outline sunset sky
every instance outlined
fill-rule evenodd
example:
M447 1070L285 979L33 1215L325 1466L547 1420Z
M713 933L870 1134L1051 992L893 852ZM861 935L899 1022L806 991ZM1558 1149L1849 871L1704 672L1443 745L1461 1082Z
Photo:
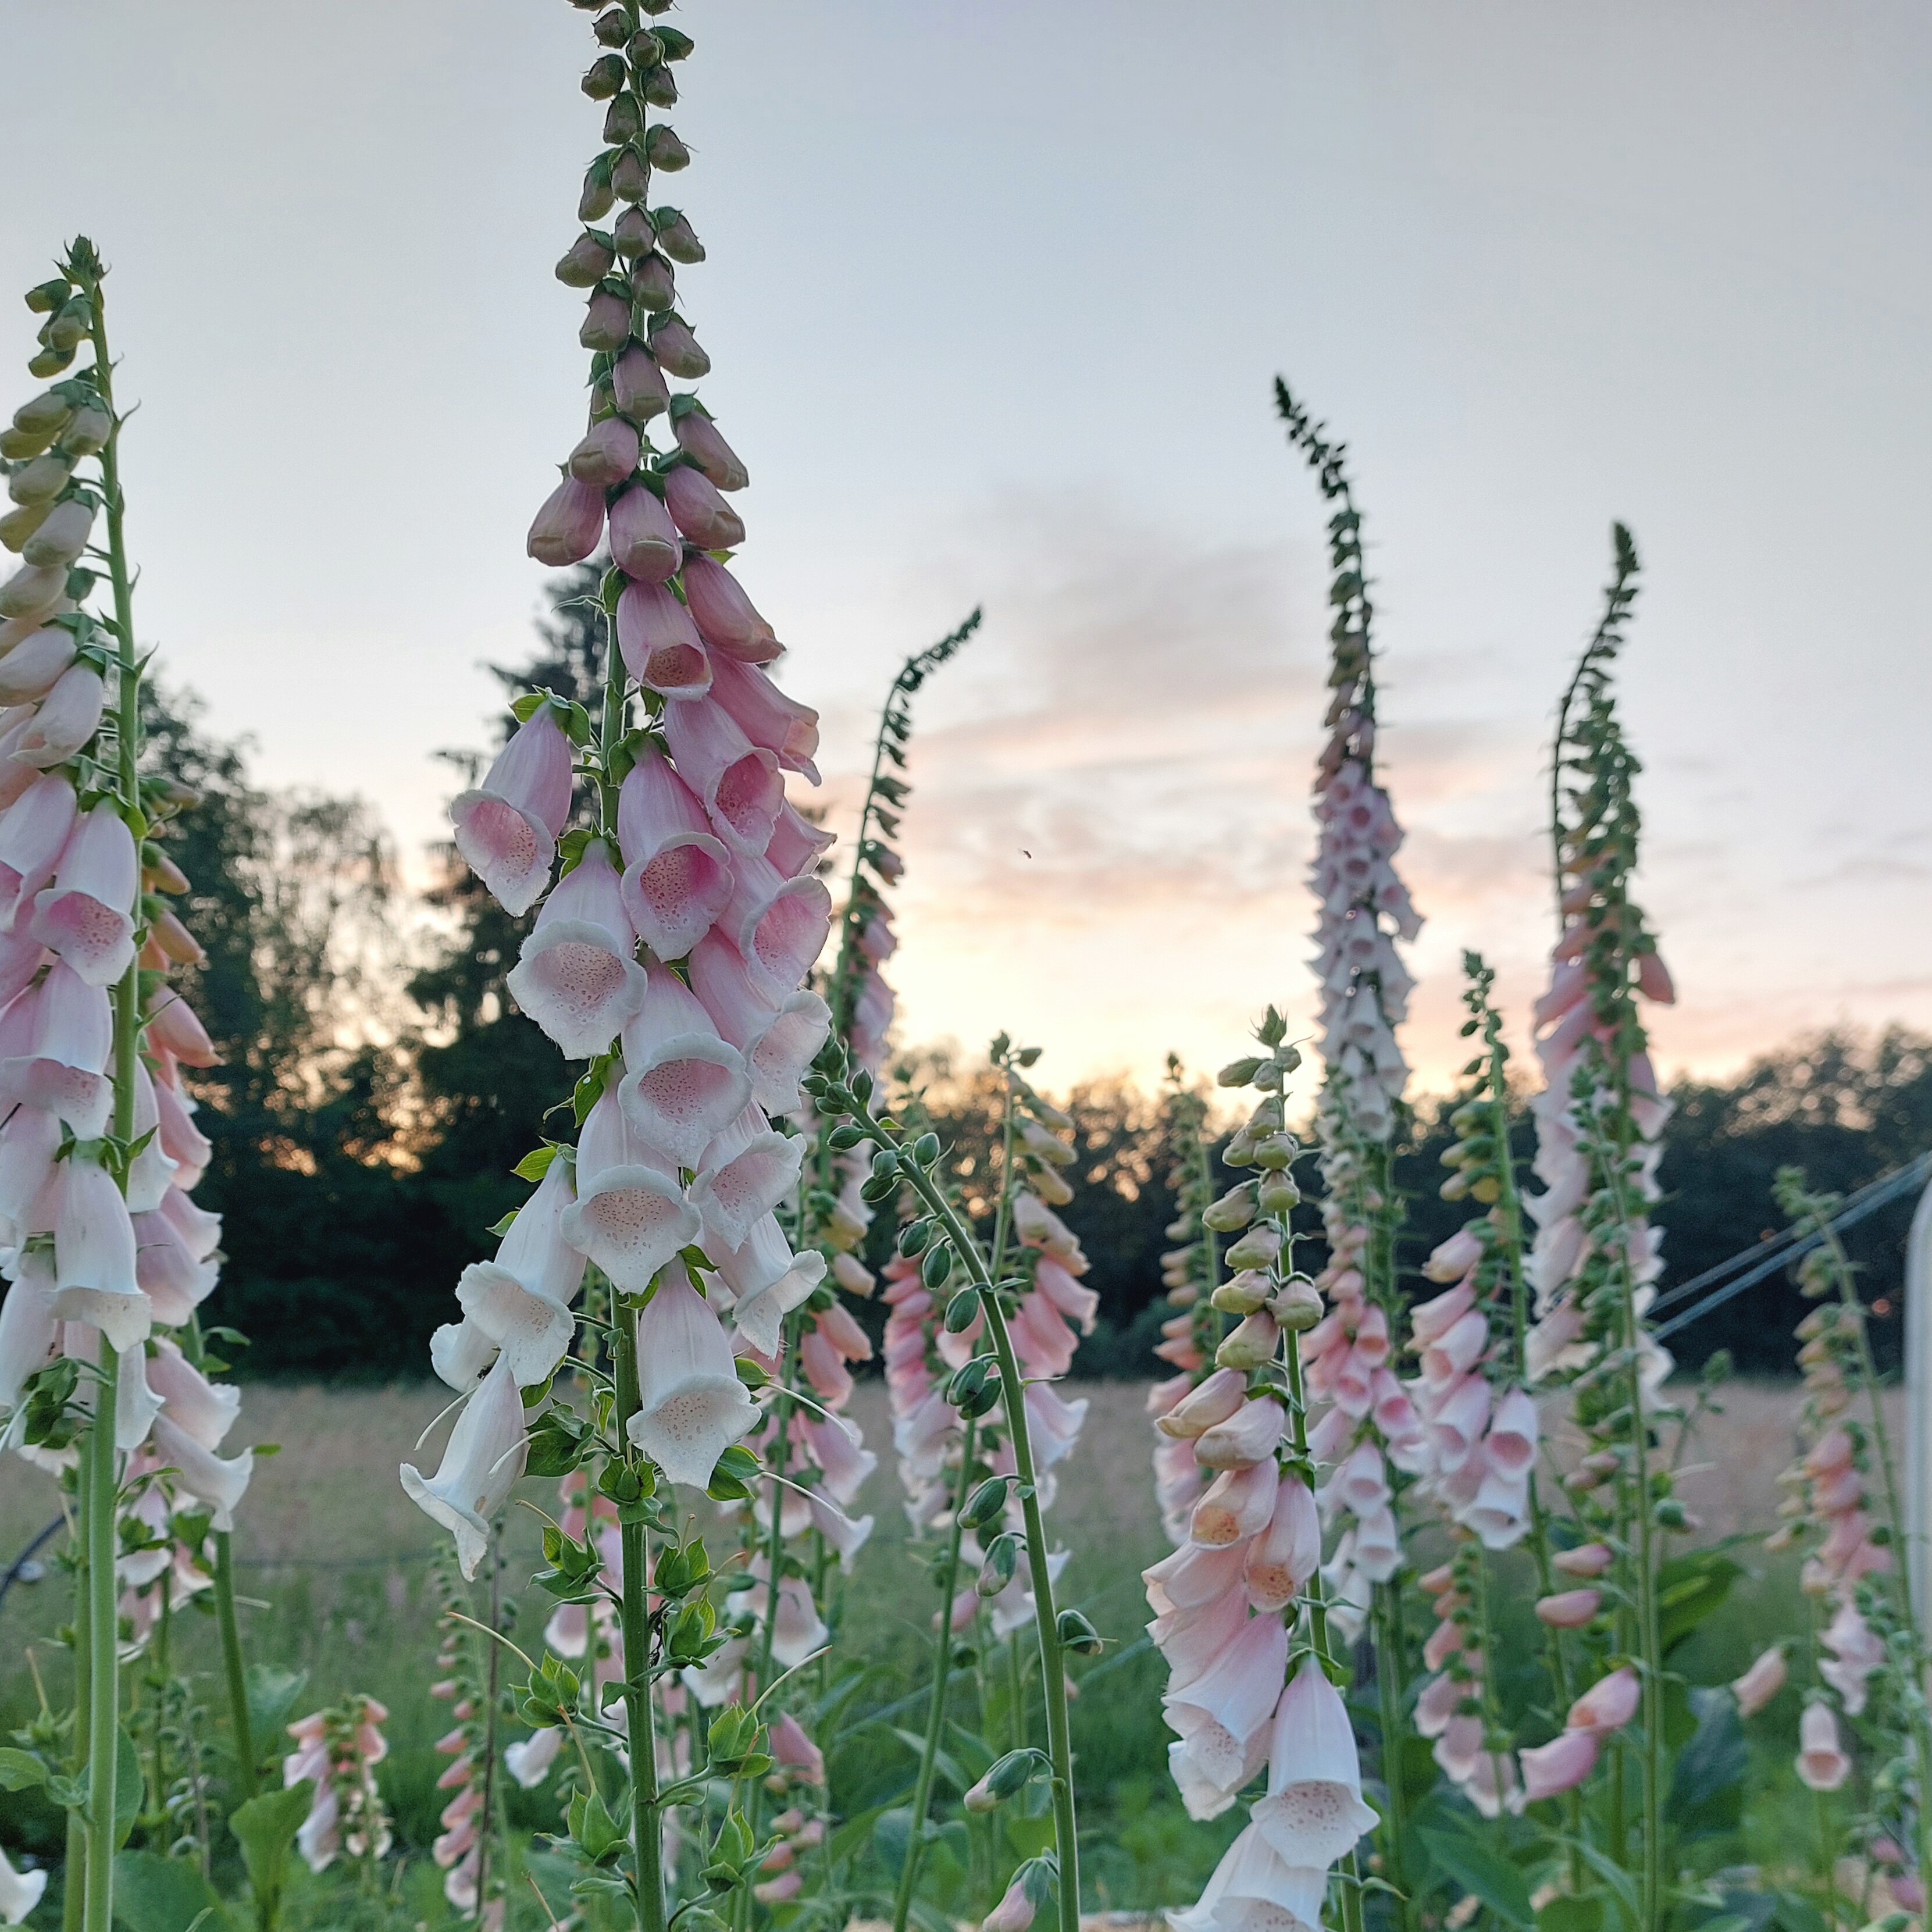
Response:
M1349 441L1378 581L1386 764L1424 930L1408 1049L1430 1084L1454 1064L1460 951L1485 950L1520 1010L1552 928L1542 834L1551 707L1598 611L1613 517L1631 524L1647 566L1622 682L1649 833L1642 890L1683 996L1658 1026L1665 1069L1719 1070L1833 1021L1932 1022L1932 692L1923 559L1932 519L1932 22L1909 5L1382 4L908 0L691 0L675 17L698 43L674 120L696 159L671 188L710 249L681 302L716 364L700 392L752 470L742 575L790 645L786 686L824 710L832 822L848 824L877 704L900 658L984 604L984 635L920 698L897 979L908 1037L980 1043L999 1026L1046 1046L1053 1078L1224 1059L1270 998L1307 1014L1306 784L1325 696L1323 508L1270 412L1278 370ZM592 51L586 17L556 0L341 0L328 9L12 0L0 38L10 71L66 79L14 92L0 130L0 284L24 289L76 230L106 254L124 392L142 400L125 448L142 630L271 782L360 791L380 808L417 877L449 784L435 749L481 741L496 692L480 666L523 656L545 574L523 555L525 527L581 424L577 296L551 279L602 116L574 86ZM10 403L27 394L32 318L0 306Z

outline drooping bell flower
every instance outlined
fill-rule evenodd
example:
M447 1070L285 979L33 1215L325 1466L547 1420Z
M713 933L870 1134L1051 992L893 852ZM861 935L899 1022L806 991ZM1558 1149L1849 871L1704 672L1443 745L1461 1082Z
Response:
M794 1255L775 1216L767 1214L752 1225L742 1243L732 1246L707 1233L703 1238L706 1252L735 1298L732 1311L735 1328L760 1354L774 1358L779 1353L782 1317L805 1303L825 1276L825 1258L816 1250Z
M522 1400L508 1360L500 1358L463 1407L434 1478L425 1480L412 1465L401 1465L400 1477L405 1491L430 1517L452 1532L456 1538L459 1566L466 1580L472 1580L488 1546L493 1519L522 1473L527 1454L527 1436Z
M1754 1715L1771 1702L1787 1681L1788 1667L1783 1647L1775 1645L1760 1654L1743 1675L1732 1682L1730 1687L1737 1701L1740 1717Z
M579 1139L576 1201L563 1211L560 1226L565 1240L597 1264L623 1292L642 1294L657 1274L681 1249L697 1238L702 1224L662 1156L653 1151L631 1127L613 1086L608 1086L587 1115Z
M568 1240L564 1220L574 1201L568 1162L554 1158L536 1190L516 1214L493 1261L469 1264L460 1279L456 1294L469 1327L501 1351L501 1363L518 1386L532 1386L547 1380L567 1351L575 1329L571 1308L582 1283L586 1256Z
M211 1384L171 1338L160 1337L147 1363L147 1380L170 1420L209 1452L218 1449L238 1415L241 1391L232 1385Z
M609 847L599 838L586 842L579 862L549 894L506 982L521 1010L534 1020L568 1059L588 1059L604 1051L645 999L645 973L634 958L635 939Z
M627 1425L631 1442L660 1466L670 1480L701 1487L708 1484L719 1454L757 1424L759 1412L736 1372L730 1342L716 1317L685 1280L671 1273L664 1276L640 1317L638 1346L643 1406Z
M38 706L30 722L12 748L12 758L20 764L44 770L65 763L83 748L98 731L104 706L104 688L100 676L88 664L76 664L62 674Z
M1852 1761L1840 1746L1835 1713L1828 1704L1815 1700L1807 1705L1800 1720L1800 1750L1795 1764L1799 1780L1815 1792L1837 1790L1850 1775Z
M693 701L704 698L713 686L713 665L687 610L669 588L656 582L632 582L622 593L617 610L617 638L626 667L640 684L666 698Z
M0 818L0 926L11 931L22 908L31 908L36 895L52 880L56 862L66 844L76 815L76 794L65 776L50 772L34 779Z
M751 856L764 853L784 799L784 783L775 753L752 743L722 706L710 697L667 700L662 725L676 770L700 799L717 834L735 854Z
M796 1112L803 1102L798 1084L830 1035L831 1011L820 995L802 987L774 1004L753 982L748 968L734 946L715 933L706 935L691 951L689 968L692 988L725 1040L740 1050L752 1080L752 1099L770 1114Z
M673 430L677 442L696 466L720 490L733 491L748 487L748 475L746 467L717 429L708 412L694 398L679 399L691 406L674 410Z
M530 529L526 544L528 555L551 568L563 568L583 562L596 550L603 533L605 517L604 490L567 474L543 505Z
M106 1071L112 1049L112 1019L109 999L104 989L88 986L64 962L56 962L40 984L19 994L0 1017L0 1098L56 1114L82 1139L98 1139L106 1132L112 1106L112 1084Z
M722 654L712 662L712 698L726 711L752 744L771 751L784 768L800 773L816 785L820 778L814 760L819 743L819 716L816 710L787 696L758 666Z
M742 1244L754 1225L791 1192L801 1172L806 1144L802 1136L778 1135L756 1106L748 1106L708 1144L690 1192L691 1200L703 1217L706 1230L733 1247Z
M544 890L555 855L556 843L569 817L572 791L572 753L569 742L546 704L519 726L495 760L480 786L459 794L450 806L456 844L460 854L507 912L518 916L526 912Z
M87 985L105 988L122 980L134 959L133 908L138 894L140 862L132 834L116 807L104 801L78 820L60 856L52 884L37 894L32 934L61 957Z
M697 1168L717 1136L740 1114L750 1097L752 1082L739 1051L721 1038L706 1008L668 967L653 966L647 974L643 1000L623 1038L624 1075L618 1097L631 1125L644 1142L682 1168ZM742 1242L749 1222L738 1228L731 1245Z
M1186 1760L1206 1781L1223 1790L1237 1788L1253 1740L1267 1724L1275 1706L1287 1653L1287 1630L1278 1616L1250 1618L1214 1662L1181 1690L1170 1690L1162 1700L1167 1723L1180 1734Z
M1377 1822L1377 1815L1362 1799L1358 1754L1351 1723L1339 1694L1315 1658L1308 1658L1283 1691L1274 1712L1269 1750L1268 1792L1251 1809L1255 1826L1290 1867L1324 1868L1343 1857Z
M1216 1868L1198 1903L1191 1909L1166 1913L1172 1932L1320 1932L1327 1890L1327 1872L1318 1868L1292 1867L1286 1863L1256 1825L1251 1823L1235 1838Z
M667 961L684 958L706 934L730 899L734 876L726 848L715 834L701 804L663 756L647 752L628 774L619 793L619 843L626 866L622 878L625 904L640 937L655 954Z
M54 1310L55 1288L50 1259L43 1250L16 1250L8 1264L8 1292L0 1304L0 1408L15 1414L25 1382L52 1360L58 1348L62 1324Z
M233 1528L233 1513L245 1491L252 1472L254 1451L251 1448L232 1460L217 1456L184 1427L178 1426L165 1409L154 1420L151 1438L155 1453L177 1471L179 1486L211 1508L212 1528L224 1533Z
M748 664L766 664L781 655L784 648L729 571L708 558L695 555L686 560L681 579L692 614L706 643L716 651Z
M754 986L775 1003L798 988L823 950L831 924L832 906L829 890L817 878L785 878L760 856L741 855L734 862L734 890L718 926L742 957Z
M55 1229L56 1313L63 1320L85 1322L100 1329L117 1352L130 1349L146 1338L152 1323L152 1304L136 1280L135 1238L124 1199L114 1178L94 1160L84 1157L77 1148L68 1160Z

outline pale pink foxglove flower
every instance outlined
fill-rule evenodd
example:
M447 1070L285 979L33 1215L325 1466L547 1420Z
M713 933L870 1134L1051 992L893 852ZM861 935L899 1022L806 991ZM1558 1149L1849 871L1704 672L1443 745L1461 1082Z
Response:
M78 820L58 859L52 884L37 894L32 934L62 958L87 985L104 988L118 982L134 960L133 908L139 894L139 859L132 834L116 807L104 801Z
M3 1853L0 1853L0 1924L14 1927L23 1924L39 1904L49 1880L46 1870L16 1871Z
M1256 1616L1248 1620L1214 1661L1180 1690L1171 1689L1162 1699L1167 1723L1180 1735L1186 1760L1204 1781L1222 1789L1236 1788L1252 1741L1268 1724L1274 1709L1287 1655L1287 1628L1278 1616Z
M1732 1682L1731 1687L1742 1717L1750 1717L1762 1710L1782 1690L1788 1678L1788 1666L1783 1648L1774 1646L1761 1654L1743 1675Z
M136 1279L135 1237L124 1199L114 1178L94 1159L83 1158L78 1150L68 1160L55 1227L56 1312L62 1320L84 1322L99 1328L116 1351L128 1350L146 1338L152 1323L152 1304Z
M1586 1780L1595 1767L1600 1748L1598 1733L1592 1730L1567 1729L1544 1745L1523 1749L1520 1754L1525 1802L1534 1802L1570 1790Z
M559 1226L563 1238L598 1267L626 1294L643 1294L659 1270L698 1237L701 1225L666 1158L650 1148L631 1126L614 1087L608 1085L586 1117L578 1142L575 1201L562 1211Z
M694 701L705 697L713 688L713 664L685 607L668 586L658 583L642 582L631 584L620 597L617 615L617 638L626 667L640 684L666 698Z
M1807 1705L1800 1720L1800 1751L1795 1764L1799 1780L1815 1792L1834 1791L1846 1781L1852 1769L1851 1760L1840 1746L1835 1714L1827 1703L1815 1701Z
M1546 1625L1559 1629L1581 1628L1594 1619L1601 1606L1601 1593L1596 1589L1586 1588L1558 1593L1538 1599L1534 1606L1535 1616Z
M609 518L612 560L633 580L633 588L658 586L679 570L684 552L682 542L661 497L640 483L625 491L610 507ZM644 678L631 646L624 641L625 622L620 603L620 640L627 665L635 676ZM696 626L691 623L690 641L697 642ZM634 607L633 624L640 613Z
M22 908L30 908L36 894L52 880L56 862L66 844L76 814L76 794L64 775L50 772L32 781L0 818L0 923L11 931Z
M168 1420L208 1452L218 1450L239 1414L240 1390L232 1384L213 1384L188 1360L172 1339L164 1336L157 1340L154 1353L146 1360L147 1380Z
M693 400L692 408L679 410L674 414L673 433L680 447L701 472L721 490L733 491L746 488L749 478L745 466L718 430L708 413Z
M504 1766L520 1789L530 1790L542 1785L562 1748L565 1737L561 1726L544 1726L534 1730L527 1738L512 1742L504 1749Z
M626 777L619 794L619 843L627 866L622 879L626 906L638 932L653 952L666 961L684 958L710 930L730 899L734 878L725 846L716 836L700 803L664 757L646 752Z
M770 626L758 614L730 571L707 557L688 557L681 578L693 616L704 639L714 650L745 663L758 664L770 662L784 651Z
M1190 1534L1192 1542L1214 1547L1245 1540L1264 1528L1273 1516L1276 1494L1276 1472L1271 1461L1220 1473L1196 1504L1190 1519Z
M547 1380L567 1350L575 1329L571 1309L582 1282L586 1258L568 1240L562 1220L573 1200L568 1162L554 1158L535 1192L518 1210L492 1261L469 1264L459 1281L457 1293L467 1328L500 1351L500 1363L518 1386L532 1386ZM472 1342L464 1359L472 1366L479 1352Z
M716 1316L685 1280L667 1274L639 1318L638 1349L643 1406L627 1425L630 1439L674 1481L704 1487L724 1449L756 1424L759 1412L736 1372L730 1344Z
M106 1071L112 1049L112 1018L106 992L88 986L63 962L56 962L41 982L16 995L0 1016L0 1098L55 1114L80 1138L98 1139L106 1132L112 1106L112 1084Z
M1600 1736L1627 1724L1634 1715L1641 1700L1641 1685L1635 1672L1627 1665L1604 1676L1574 1702L1565 1718L1567 1729L1589 1730Z
M1353 1730L1340 1696L1315 1659L1309 1658L1282 1693L1274 1712L1270 1735L1268 1792L1252 1808L1252 1822L1286 1865L1298 1868L1325 1868L1345 1856L1377 1822L1377 1815L1362 1799L1359 1760Z
M212 1527L219 1532L232 1531L234 1512L245 1492L252 1472L254 1450L249 1448L235 1458L220 1459L184 1428L177 1426L165 1409L153 1421L151 1439L155 1454L178 1472L178 1486L211 1508Z
M573 787L572 748L547 704L522 724L500 752L480 786L459 794L450 807L458 850L507 912L518 916L526 912L544 890L555 854L555 844L569 817Z
M604 495L603 490L568 475L544 502L531 527L526 546L530 556L552 568L563 568L583 562L596 550L603 533L605 517Z
M700 1238L719 1276L734 1296L732 1312L736 1328L762 1355L775 1356L778 1353L782 1317L803 1304L825 1276L824 1257L815 1250L794 1256L775 1216L769 1213L753 1224L742 1242L733 1246L708 1234Z
M761 856L741 855L734 862L735 877L731 896L718 923L718 930L731 942L743 960L754 985L775 1002L796 988L824 948L832 918L830 895L823 882L814 878L785 878Z
M1306 1587L1320 1564L1322 1538L1318 1515L1313 1494L1298 1478L1284 1474L1279 1481L1274 1510L1268 1525L1247 1546L1242 1565L1249 1602L1257 1611L1269 1615L1282 1611Z
M403 1486L412 1501L456 1537L459 1567L466 1580L473 1579L491 1534L490 1522L522 1473L527 1454L527 1436L522 1400L507 1360L501 1358L466 1402L452 1431L435 1477L425 1480L412 1465L404 1464L399 1472Z
M814 709L785 695L763 668L736 658L722 655L713 661L711 696L728 713L751 743L771 751L784 769L798 772L817 785L820 777L814 760L819 743L819 715Z
M692 989L725 1040L740 1050L752 1081L751 1098L770 1114L796 1112L803 1103L798 1084L830 1034L832 1015L818 994L802 988L774 1004L753 981L746 962L728 940L711 932L692 947L688 963Z
M681 464L665 474L664 479L665 505L680 532L688 541L704 550L733 550L744 544L746 532L742 518L699 467Z
M798 1181L806 1144L802 1136L778 1135L756 1106L748 1106L718 1132L706 1148L689 1194L709 1233L734 1247L742 1244L754 1225L789 1195Z
M52 624L34 632L0 658L0 703L10 706L34 702L45 697L77 657L78 643L74 632L64 626Z
M578 862L550 892L506 982L520 1010L536 1022L568 1059L588 1059L604 1051L645 999L645 973L634 956L636 942L609 845L598 838L587 841Z
M1865 1708L1869 1677L1884 1666L1887 1654L1884 1640L1870 1628L1852 1601L1841 1600L1820 1642L1832 1655L1820 1662L1820 1676L1840 1695L1846 1716L1857 1718Z
M702 1004L668 968L653 967L648 973L642 1004L623 1034L626 1073L617 1093L625 1114L640 1139L681 1168L697 1168L716 1136L740 1115L752 1094L752 1078L739 1051L722 1039ZM742 1240L746 1229L740 1228L732 1245Z
M640 446L638 430L622 418L614 416L593 424L572 452L567 462L570 473L579 481L607 490L623 482L637 468Z
M1251 1823L1237 1837L1216 1868L1198 1904L1186 1910L1169 1910L1166 1916L1174 1932L1321 1932L1322 1910L1327 1894L1327 1873L1321 1869L1291 1866L1284 1862L1256 1825Z
M76 663L61 675L39 704L29 724L12 748L12 758L21 765L44 770L66 762L82 749L98 731L104 706L104 690L100 676L89 666Z
M775 754L752 742L715 698L668 700L662 718L666 740L677 771L702 802L713 830L736 855L762 855L769 844L784 797L784 784Z
M214 1256L214 1237L204 1237L199 1224L202 1214L178 1187L170 1188L158 1210L133 1215L138 1282L152 1302L154 1320L168 1326L184 1323L218 1284L220 1270ZM218 1234L219 1216L205 1217L214 1223Z

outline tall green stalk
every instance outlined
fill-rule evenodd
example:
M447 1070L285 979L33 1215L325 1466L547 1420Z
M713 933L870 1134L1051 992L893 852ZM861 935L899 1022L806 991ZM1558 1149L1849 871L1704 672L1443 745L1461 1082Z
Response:
M647 1600L648 1549L646 1526L640 1520L620 1522L621 1587L620 1612L625 1656L628 1745L632 1791L630 1829L637 1889L637 1922L641 1932L665 1932L667 1923L654 1723L650 1685L651 1633ZM615 1378L616 1433L619 1442L628 1442L629 1420L641 1408L638 1372L637 1314L614 1294L614 1316L617 1337Z
M237 1767L239 1793L242 1802L254 1798L259 1790L258 1758L248 1705L244 1664L236 1614L231 1534L226 1532L214 1532L214 1591Z

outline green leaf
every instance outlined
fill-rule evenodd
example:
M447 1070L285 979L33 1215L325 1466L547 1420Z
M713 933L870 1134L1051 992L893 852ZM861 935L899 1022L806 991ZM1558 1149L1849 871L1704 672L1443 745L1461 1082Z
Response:
M1666 1807L1667 1815L1681 1832L1694 1835L1736 1828L1742 1820L1742 1786L1748 1768L1748 1752L1734 1698L1725 1690L1694 1688L1688 1694L1698 1726L1677 1759Z
M963 1794L974 1781L944 1750L934 1752L934 1763L936 1768L957 1791ZM892 1726L892 1734L906 1744L916 1756L923 1756L926 1740L920 1735L898 1726Z
M0 1789L16 1792L46 1784L49 1768L39 1757L26 1750L12 1748L0 1748Z
M218 1898L192 1862L146 1851L120 1852L114 1863L114 1907L116 1917L132 1932L227 1932L231 1923Z
M901 1806L880 1813L873 1822L871 1838L874 1850L896 1881L902 1870L910 1843L911 1831L911 1808Z
M540 1181L544 1176L560 1150L555 1144L546 1143L522 1157L512 1169L512 1174L519 1178L532 1182Z
M1054 1822L1051 1814L1034 1817L1021 1815L1008 1816L1005 1822L1005 1834L1012 1849L1022 1858L1036 1857L1054 1848L1056 1841Z
M1424 1828L1419 1833L1432 1862L1510 1924L1529 1928L1536 1923L1528 1886L1521 1870L1470 1835Z
M1604 1914L1601 1896L1560 1894L1548 1901L1537 1913L1537 1932L1600 1932Z
M248 1666L244 1682L251 1739L259 1756L264 1755L266 1741L280 1734L309 1678L307 1671L290 1671L262 1663Z
M1572 1849L1605 1881L1618 1906L1626 1926L1634 1932L1642 1922L1641 1906L1636 1882L1632 1875L1605 1853L1589 1844L1563 1835L1556 1841Z
M1745 1574L1742 1566L1718 1551L1691 1552L1667 1561L1659 1569L1658 1595L1660 1635L1665 1656L1723 1604L1735 1582Z
M1800 1894L1782 1890L1777 1894L1777 1903L1773 1916L1774 1922L1785 1932L1828 1932L1828 1924L1816 1905Z
M314 1788L313 1780L304 1779L282 1790L263 1792L230 1814L230 1828L241 1846L249 1878L258 1900L269 1907L269 1918L286 1872L290 1847L310 1808Z

